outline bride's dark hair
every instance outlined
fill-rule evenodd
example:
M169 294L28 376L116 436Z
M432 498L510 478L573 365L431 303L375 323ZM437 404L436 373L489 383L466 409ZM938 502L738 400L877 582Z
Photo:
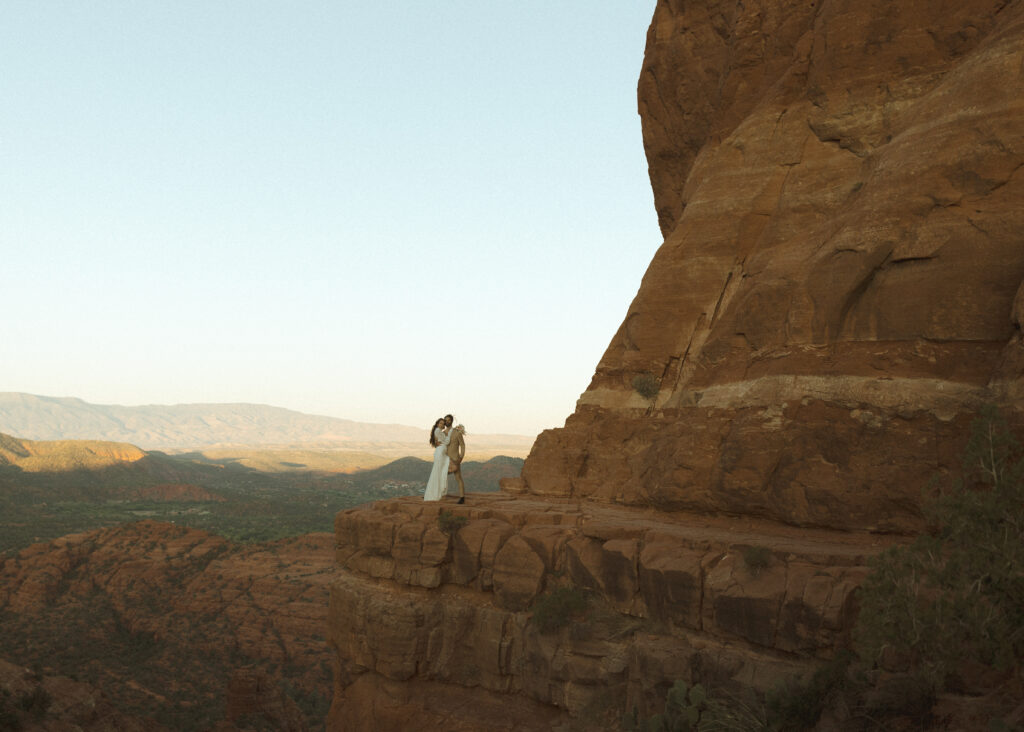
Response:
M432 447L435 447L439 444L436 440L435 435L435 430L439 425L443 427L444 423L444 418L438 418L435 422L430 429L430 433L429 442Z

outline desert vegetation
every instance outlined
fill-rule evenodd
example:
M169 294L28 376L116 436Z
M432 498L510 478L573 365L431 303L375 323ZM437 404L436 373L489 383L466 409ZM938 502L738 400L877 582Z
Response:
M555 589L538 597L531 608L531 621L541 633L552 633L567 626L575 619L581 618L586 612L590 604L589 598L586 592L577 587L563 586Z
M771 551L766 547L755 545L753 546L747 546L742 548L742 557L745 565L750 574L754 577L760 576L761 572L770 566L772 559Z
M631 384L633 388L638 394L646 399L652 399L658 394L659 388L658 380L650 372L644 372L638 374L633 377Z
M462 515L457 515L450 511L442 509L438 516L438 526L441 531L449 536L454 536L459 530L465 526L468 520L466 516Z
M1024 655L1024 463L1020 447L997 412L990 410L975 424L965 456L963 478L936 494L925 510L931 529L909 546L890 550L877 557L861 593L862 610L855 640L863 659L883 667L912 674L936 689L949 685L970 686L970 676L990 670L1018 670Z
M691 687L681 680L668 692L664 712L642 720L635 712L624 719L623 729L656 731L689 730L700 732L732 731L813 730L824 720L838 730L914 730L956 728L1001 731L1024 730L1024 676L1024 452L997 410L988 407L974 423L964 456L962 477L945 486L934 482L924 503L928 530L911 543L888 549L871 561L871 572L859 591L860 609L850 649L841 652L807 679L791 681L762 696L713 683ZM766 567L771 555L757 547L747 547L742 556L752 575Z
M415 458L404 458L374 469L352 473L331 473L295 470L267 472L236 464L221 465L194 458L151 453L133 463L116 463L101 469L77 469L28 472L13 464L0 465L0 555L65 535L148 518L212 532L239 542L260 542L309 533L332 531L333 516L341 510L379 499L421 493L429 471L429 463ZM518 475L523 460L498 456L485 462L467 462L463 470L469 491L498 490L500 478ZM169 484L180 489L180 495L156 496Z

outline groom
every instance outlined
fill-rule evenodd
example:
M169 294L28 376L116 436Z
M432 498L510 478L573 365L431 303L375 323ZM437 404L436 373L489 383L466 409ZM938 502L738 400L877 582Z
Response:
M450 462L449 463L448 473L455 475L459 488L459 496L458 504L463 504L465 500L465 489L463 477L461 471L461 463L465 454L464 426L460 425L453 427L454 419L453 415L449 414L444 417L445 427L449 432L450 439L447 450Z

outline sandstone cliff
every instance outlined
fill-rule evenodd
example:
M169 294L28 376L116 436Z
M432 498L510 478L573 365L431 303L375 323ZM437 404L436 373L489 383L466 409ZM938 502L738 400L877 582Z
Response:
M762 690L807 668L807 660L829 656L848 632L854 607L853 591L866 573L865 560L886 545L882 538L865 534L798 530L763 521L733 522L693 515L676 515L552 499L538 501L509 495L473 495L468 506L428 504L417 498L396 499L342 512L336 518L337 563L346 570L331 586L328 642L336 650L335 688L328 729L361 730L422 729L485 730L617 729L623 713L635 707L643 716L660 710L667 687L676 679L733 679ZM560 588L589 597L588 610L560 627L542 628L532 616ZM747 552L757 548L760 559L752 563Z
M566 427L540 434L518 479L504 481L504 494L441 507L398 499L340 513L334 526L340 575L331 588L328 641L337 652L330 730L440 729L484 730L617 729L623 713L659 711L673 679L764 689L808 670L846 645L868 559L885 545L921 530L920 491L935 474L957 472L968 425L983 402L996 402L1020 420L1024 311L1024 3L1012 0L813 0L658 0L648 38L637 94L657 213L665 240ZM590 607L545 630L538 619L549 600L562 590L589 598Z
M934 473L954 469L965 426L983 401L1020 406L1022 279L1024 275L1024 6L1003 0L889 2L885 0L661 2L656 7L639 82L639 108L658 216L665 239L566 428L542 434L522 471L529 492L679 509L760 515L798 524L903 531L917 529L919 491ZM638 375L653 383L651 399L633 389Z

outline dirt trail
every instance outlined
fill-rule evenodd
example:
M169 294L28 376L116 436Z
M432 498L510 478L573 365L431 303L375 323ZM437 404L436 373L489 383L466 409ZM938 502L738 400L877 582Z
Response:
M599 538L621 538L654 532L675 537L685 546L761 546L777 553L787 553L842 565L857 563L891 546L909 541L911 537L856 531L841 531L812 527L802 527L755 518L678 512L668 512L582 500L553 497L525 496L506 493L467 494L467 502L459 506L451 495L438 504L425 504L420 498L410 497L392 500L393 509L418 515L427 507L433 505L471 519L495 517L503 519L517 526L547 524L579 527L584 534Z

